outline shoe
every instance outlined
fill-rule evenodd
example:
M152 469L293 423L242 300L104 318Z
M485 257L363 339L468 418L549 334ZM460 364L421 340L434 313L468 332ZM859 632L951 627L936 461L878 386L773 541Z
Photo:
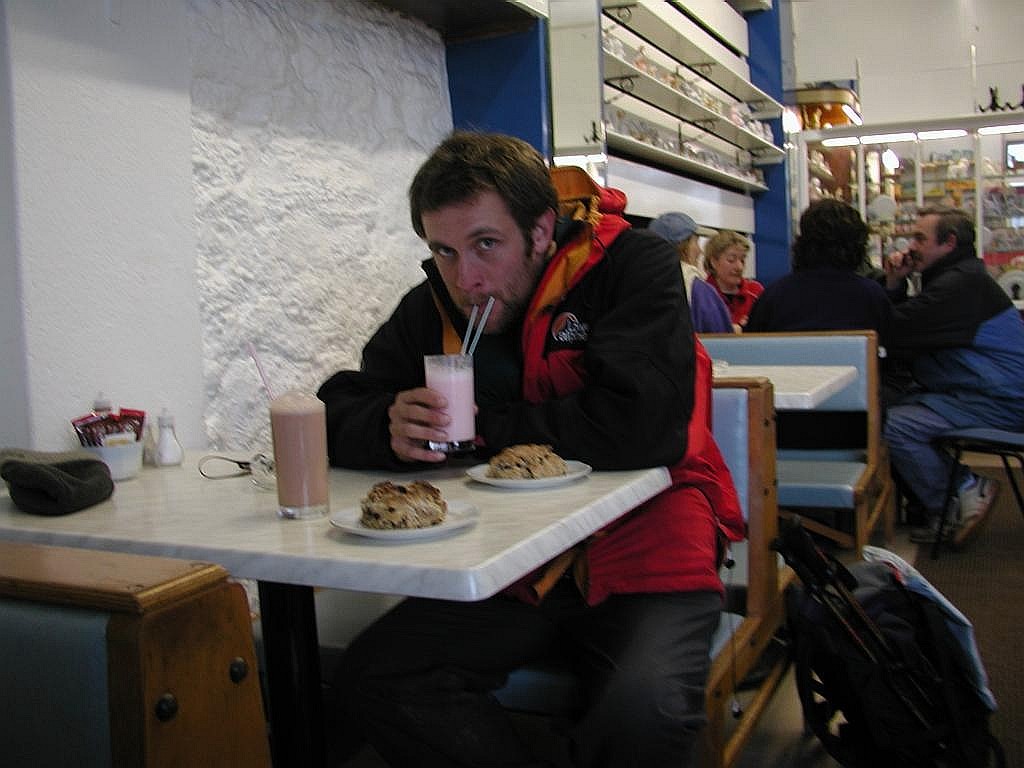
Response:
M963 524L978 516L985 516L989 510L1000 489L1000 485L998 481L986 477L974 476L974 482L967 487L960 490L958 498L958 521Z
M935 542L938 535L939 521L939 517L933 517L927 525L912 529L909 535L909 539L912 543L925 544L931 544ZM947 520L943 537L943 542L948 542L953 540L956 527L954 522Z
M965 543L979 533L988 518L994 502L998 495L1000 488L999 482L993 479L982 477L976 477L976 482L969 487L961 491L959 497L959 524L953 537L954 546L959 546Z

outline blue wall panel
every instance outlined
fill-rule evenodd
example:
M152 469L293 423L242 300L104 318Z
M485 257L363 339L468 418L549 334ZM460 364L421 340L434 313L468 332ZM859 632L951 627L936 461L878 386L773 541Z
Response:
M790 271L790 245L792 233L789 205L789 186L787 162L776 165L763 167L769 190L755 197L755 240L757 251L757 279L766 284ZM778 3L774 3L771 9L752 13L747 16L749 40L749 63L752 83L781 103L783 98L780 21ZM776 119L770 122L777 142L784 139L781 120Z
M551 157L550 114L550 95L547 70L546 24L538 19L529 30L506 35L451 43L447 48L447 65L454 124L456 128L501 132L519 137L532 144L546 157Z

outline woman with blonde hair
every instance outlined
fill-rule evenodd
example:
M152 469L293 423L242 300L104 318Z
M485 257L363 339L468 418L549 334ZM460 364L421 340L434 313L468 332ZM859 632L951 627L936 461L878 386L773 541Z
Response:
M750 249L750 242L738 233L728 230L722 230L708 241L705 247L705 264L708 274L707 281L716 289L728 308L733 326L738 331L745 327L752 307L765 288L756 280L748 279L743 276L747 254Z
M694 329L698 333L729 333L733 330L728 310L716 291L703 280L704 272L698 265L701 254L696 222L687 214L679 212L668 212L654 219L647 227L675 246L678 256Z

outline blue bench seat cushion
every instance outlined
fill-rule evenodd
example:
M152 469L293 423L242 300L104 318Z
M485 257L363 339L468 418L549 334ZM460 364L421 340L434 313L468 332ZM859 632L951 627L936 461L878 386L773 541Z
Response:
M786 458L780 458L777 463L778 493L778 503L780 507L798 507L853 508L855 504L855 489L867 469L865 461Z

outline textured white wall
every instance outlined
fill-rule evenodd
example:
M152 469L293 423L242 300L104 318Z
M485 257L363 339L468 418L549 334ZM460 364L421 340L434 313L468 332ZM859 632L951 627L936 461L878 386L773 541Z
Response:
M270 443L265 396L243 342L252 341L276 393L293 387L311 391L336 368L357 366L360 347L409 286L423 277L418 265L426 250L411 230L405 193L417 165L451 127L443 47L435 33L386 11L357 2L195 2L189 23L192 60L193 177L196 200L197 272L204 353L207 433L213 445L233 447Z
M356 365L358 349L405 288L419 279L418 262L424 250L409 228L405 191L417 164L451 127L443 46L436 32L362 0L52 0L9 0L2 10L11 93L0 104L13 138L13 167L0 182L0 201L15 226L4 225L3 298L20 300L20 317L12 317L6 300L1 352L17 365L5 366L0 412L0 443L57 451L75 444L68 420L84 411L100 389L118 405L174 411L183 444L244 449L267 443L266 404L244 341L255 342L276 388L312 388L337 367Z

